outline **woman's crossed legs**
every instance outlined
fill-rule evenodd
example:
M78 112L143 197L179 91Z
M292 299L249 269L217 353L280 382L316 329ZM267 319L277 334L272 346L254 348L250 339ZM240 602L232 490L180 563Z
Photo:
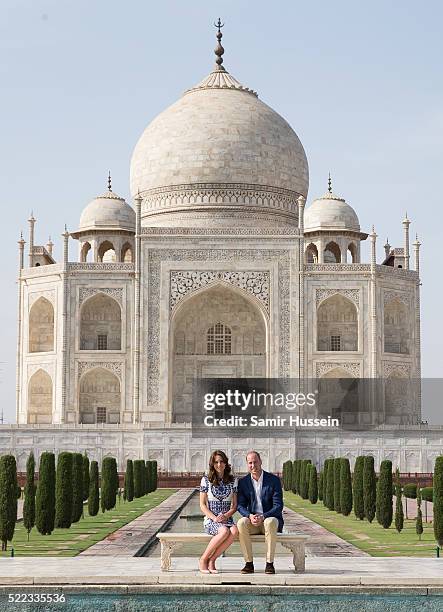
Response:
M218 557L231 545L238 534L238 530L236 526L227 527L227 526L220 525L218 533L214 536L213 536L206 549L199 560L199 570L210 570L215 571L215 562Z

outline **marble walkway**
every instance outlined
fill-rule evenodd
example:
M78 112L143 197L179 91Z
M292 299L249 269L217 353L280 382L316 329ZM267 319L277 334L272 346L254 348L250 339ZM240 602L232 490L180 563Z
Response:
M143 514L90 547L81 553L79 557L92 556L140 556L145 548L154 540L157 533L167 527L174 519L194 492L194 488L184 488L178 490L154 508Z

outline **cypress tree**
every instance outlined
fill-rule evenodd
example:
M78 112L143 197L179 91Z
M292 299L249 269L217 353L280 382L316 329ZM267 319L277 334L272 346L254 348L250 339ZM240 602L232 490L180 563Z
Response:
M143 493L142 490L142 482L143 464L144 464L143 460L135 460L133 464L134 482L134 497L137 498L141 497Z
M323 499L323 481L324 471L320 471L320 473L318 479L318 498L321 502Z
M54 453L50 452L43 452L40 458L38 483L36 495L36 527L40 534L45 535L50 535L54 529L55 521L55 484L56 480L55 459Z
M376 478L374 468L374 457L369 455L364 457L363 482L363 490L364 508L365 516L370 523L373 521L375 514L376 492Z
M341 462L340 477L340 511L344 516L348 516L351 513L353 504L352 491L352 483L349 459L347 458L342 458Z
M133 467L133 463L131 459L128 459L126 467L125 478L124 498L128 501L132 501L134 497L134 486Z
M337 512L341 512L340 503L340 486L341 462L341 458L335 458L333 462L333 509Z
M389 460L385 460L381 462L380 469L380 474L377 488L376 499L376 515L378 523L386 529L390 527L392 523L393 513L392 495L393 491L392 474L392 462Z
M145 484L145 494L147 494L152 491L151 490L151 462L147 460L145 463L145 479L146 477Z
M323 471L323 503L326 508L327 506L327 488L329 464L329 459L324 460Z
M397 466L396 473L395 491L396 499L395 524L396 529L399 534L402 530L404 525L404 516L402 500L402 489L400 481L399 469Z
M152 468L152 490L153 492L157 490L158 486L158 464L156 460L152 460L151 464Z
M326 505L329 510L334 510L334 459L332 458L328 460L327 484L327 501Z
M440 547L443 546L443 455L436 458L433 477L433 509L434 517L433 521L434 533L435 538Z
M27 475L25 488L24 492L25 496L23 508L23 524L27 532L28 542L29 540L29 535L35 524L35 496L36 492L35 481L35 461L33 452L31 451L27 461L26 467Z
M17 478L16 461L14 455L5 455L0 458L0 539L2 543L2 551L7 550L7 542L13 539L14 532L17 519L17 493L18 485Z
M291 482L291 490L295 495L298 491L299 468L299 462L300 461L297 460L293 461L292 473Z
M309 474L310 464L310 460L303 460L301 468L300 487L300 494L303 499L308 499Z
M299 466L298 470L297 485L297 494L301 496L302 480L302 474L304 462L304 460L300 459L298 461Z
M85 452L82 458L83 464L83 501L87 500L89 496L90 477L89 473L90 469L90 464L89 459L85 450Z
M283 482L283 489L288 492L291 488L292 484L292 461L289 460L284 463L283 466L282 478Z
M364 504L363 485L364 457L365 456L357 456L355 464L353 478L353 499L354 513L357 519L362 520L365 518Z
M423 523L422 516L421 503L422 499L421 495L421 491L419 483L418 482L417 489L417 505L416 528L416 532L419 537L419 541L421 538L423 531Z
M308 495L309 499L312 504L316 504L318 500L318 485L317 470L315 465L311 465L309 471L309 480Z
M59 528L69 528L72 521L72 503L73 499L72 482L72 470L73 460L72 453L68 452L61 452L58 456L56 478L56 491L55 514L55 526Z
M88 510L89 516L96 516L98 512L99 508L99 482L98 461L91 461L90 465L89 480Z
M83 497L84 493L83 486L83 455L80 453L74 453L72 459L72 513L71 517L72 523L78 522L82 515L83 509Z
M115 458L111 457L105 457L102 462L101 485L101 508L102 512L114 508L116 504L116 489L117 467Z

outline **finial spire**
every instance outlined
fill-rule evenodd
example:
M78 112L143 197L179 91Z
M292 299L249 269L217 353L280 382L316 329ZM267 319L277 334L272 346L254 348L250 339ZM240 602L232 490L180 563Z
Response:
M328 191L331 195L332 193L332 184L331 175L329 171L328 176Z
M108 190L111 191L112 191L112 186L111 173L109 170L108 175Z
M217 41L217 45L214 51L216 56L217 56L216 61L216 70L224 71L223 63L223 59L224 49L221 43L222 36L221 29L224 25L219 17L218 20L214 25L217 29L217 33L216 35Z

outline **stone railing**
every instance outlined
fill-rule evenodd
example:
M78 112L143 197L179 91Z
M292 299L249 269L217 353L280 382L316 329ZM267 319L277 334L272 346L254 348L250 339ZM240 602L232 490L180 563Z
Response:
M20 273L20 278L39 277L47 276L49 275L62 273L63 269L63 263L56 263L52 264L37 266L30 268L24 268Z
M135 268L134 263L112 262L83 262L78 263L69 263L68 268L69 272L80 272L84 271L91 272L100 272L104 271L119 272L134 272Z

